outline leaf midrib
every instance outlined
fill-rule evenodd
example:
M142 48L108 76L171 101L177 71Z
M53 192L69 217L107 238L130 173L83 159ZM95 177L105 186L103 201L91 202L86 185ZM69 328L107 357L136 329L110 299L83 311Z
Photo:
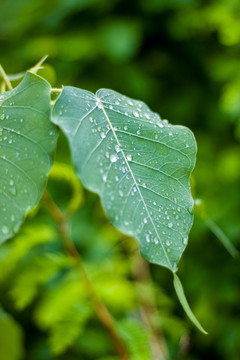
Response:
M119 147L123 157L126 163L133 180L138 192L145 209L151 222L155 232L158 238L163 250L165 257L167 260L170 267L171 269L172 267L172 265L168 256L158 232L152 218L144 199L137 183L135 177L124 153L115 131L109 118L106 112L103 104L101 101L101 99L96 96L96 101L101 103L101 108L106 118L109 125L116 140L117 144Z

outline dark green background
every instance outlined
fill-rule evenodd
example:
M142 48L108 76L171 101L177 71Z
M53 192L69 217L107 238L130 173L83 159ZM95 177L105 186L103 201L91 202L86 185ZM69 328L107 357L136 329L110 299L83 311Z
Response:
M0 0L0 62L8 74L20 72L32 66L44 55L49 54L45 69L39 72L55 87L71 85L93 91L103 87L111 88L128 96L145 101L151 108L172 123L188 126L194 133L198 144L198 157L192 180L194 198L201 198L208 217L215 221L238 248L240 241L240 10L240 1L228 0L203 1L197 0L108 0L14 0ZM171 274L167 270L151 265L159 313L156 318L167 342L169 359L239 360L240 350L240 321L239 260L232 259L215 236L211 233L201 216L201 209L197 209L188 247L180 263L179 271L186 293L195 313L209 332L209 336L203 336L188 323L173 291ZM101 327L94 323L94 316L88 323L79 340L61 355L54 355L49 347L47 330L40 329L33 315L38 302L35 298L23 311L16 310L11 294L16 274L29 268L33 257L48 252L60 251L56 245L45 246L29 251L22 262L15 264L15 270L1 280L0 289L0 299L3 308L13 316L24 331L26 359L42 360L63 359L106 359L110 353L108 339L103 338ZM102 211L98 198L85 191L85 203L73 219L73 236L82 255L91 267L102 266L107 262L112 270L116 261L122 278L134 287L129 268L129 260L137 250L135 242L127 240L110 226ZM126 294L126 304L112 310L117 318L131 318L132 313L138 314L138 300ZM61 135L56 159L68 162L67 144ZM38 290L37 299L61 278L64 269L54 279L45 283ZM50 181L49 188L64 204L63 186ZM0 249L0 259L4 258L10 249L11 241ZM40 208L40 215L29 222L37 222L46 215ZM0 354L0 359L8 359L6 354ZM96 352L92 348L89 343L95 344ZM114 283L120 281L117 274ZM0 337L3 330L0 322Z

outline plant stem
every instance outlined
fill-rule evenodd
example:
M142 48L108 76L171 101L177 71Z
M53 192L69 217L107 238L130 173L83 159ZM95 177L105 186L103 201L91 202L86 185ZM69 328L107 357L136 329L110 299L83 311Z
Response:
M47 58L49 56L47 55L42 58L41 59L38 63L28 70L29 71L36 74L38 71L38 70L43 68L42 65Z
M13 88L10 81L9 80L6 73L5 72L2 66L0 64L0 73L8 89L11 90Z
M149 265L140 255L136 255L133 259L132 270L134 281L135 279L136 284L150 284L148 296L145 296L142 291L138 291L139 298L140 302L140 313L142 321L149 332L150 336L150 343L154 360L164 360L168 358L168 352L166 342L164 337L159 327L156 326L157 321L154 321L158 315L154 292L152 286L152 281L150 272Z
M61 93L62 91L62 89L56 88L52 88L51 91L53 93Z
M65 249L68 254L73 258L75 265L76 269L83 280L85 284L86 290L90 299L92 303L98 318L107 331L113 343L116 353L121 360L129 360L129 356L124 343L120 337L116 329L113 318L107 309L98 296L90 279L83 265L82 260L69 234L68 228L65 220L64 216L56 204L47 192L45 191L42 198L50 214L58 226L59 231L62 242Z

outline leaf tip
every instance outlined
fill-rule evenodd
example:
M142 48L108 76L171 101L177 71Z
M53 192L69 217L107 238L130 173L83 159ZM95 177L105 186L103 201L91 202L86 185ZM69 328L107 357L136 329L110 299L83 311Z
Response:
M189 305L184 292L183 287L179 278L176 273L177 272L173 272L173 284L178 298L186 314L191 321L198 329L200 331L204 334L207 335L208 333L202 326L198 320L193 313Z

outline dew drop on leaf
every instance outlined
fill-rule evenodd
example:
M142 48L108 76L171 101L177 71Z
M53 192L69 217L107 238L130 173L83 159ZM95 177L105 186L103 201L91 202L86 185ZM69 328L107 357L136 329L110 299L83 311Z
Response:
M110 157L110 161L113 163L117 162L118 158L115 154L112 154Z
M148 233L146 236L146 240L149 244L150 240L150 237Z
M121 151L121 149L119 145L118 144L115 146L115 150L117 153Z
M2 229L2 233L6 235L7 233L8 235L9 230L7 226L3 226Z

